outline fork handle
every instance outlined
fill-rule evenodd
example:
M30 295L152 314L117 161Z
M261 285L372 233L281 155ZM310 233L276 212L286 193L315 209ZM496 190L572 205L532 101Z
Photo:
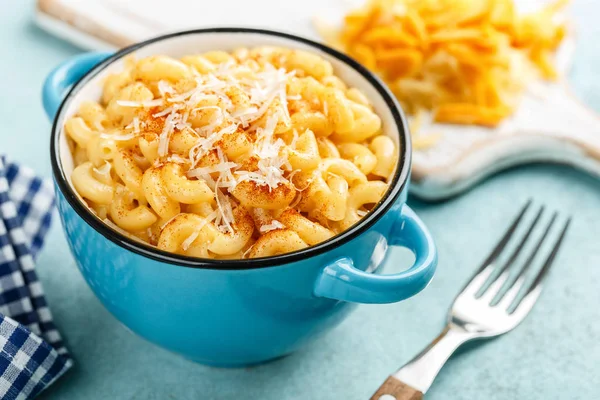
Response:
M372 396L370 400L423 400L423 393L402 382L393 376L389 376L387 380L380 386L376 393Z
M464 343L477 337L476 333L468 332L464 330L448 325L435 340L420 353L391 376L384 383L370 400L414 400L421 399L423 395L429 388L431 384L445 363L458 347Z

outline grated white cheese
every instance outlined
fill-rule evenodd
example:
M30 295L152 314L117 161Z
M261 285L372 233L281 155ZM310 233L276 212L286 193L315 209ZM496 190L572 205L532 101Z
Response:
M256 242L253 244L243 253L241 258L243 259L247 258L247 256L253 248L256 243Z
M167 117L165 121L163 129L159 137L158 155L163 158L167 154L168 150L170 137L172 132L175 125L175 122L174 122L178 115L174 109Z
M205 106L197 107L192 109L191 112L193 114L197 113L197 111L199 111L207 109L213 109L217 110L221 115L223 111L220 106L219 107L215 105L208 105L210 106Z
M287 101L285 87L284 89L279 91L279 98L281 106L281 108L283 111L283 121L285 126L288 127L291 125L291 118L289 113Z
M163 104L163 99L153 99L155 100L143 101L138 101L118 100L116 101L117 105L124 107L145 108L160 106Z
M295 128L293 131L293 138L290 144L291 149L296 149L296 144L299 136L297 131Z
M167 81L161 80L160 80L158 84L158 88L159 92L162 97L165 97L166 94L170 94L174 93L174 89L172 87Z
M138 118L137 116L133 118L133 125L134 133L140 133L140 123L139 116Z
M297 193L295 199L290 203L289 207L293 209L299 204L302 199L302 195L299 193Z
M100 133L100 138L107 139L111 139L117 141L126 141L135 138L137 135L135 133L121 134L112 134L102 133L101 135Z
M174 111L179 109L179 107L175 106L170 106L159 112L153 114L151 115L155 118L157 118L173 113Z
M140 128L141 124L139 118L137 116L133 118L131 123L126 126L125 125L125 129L133 129L133 133L140 133Z
M164 125L158 137L158 157L154 164L158 166L166 162L190 164L185 176L204 180L213 192L217 208L205 220L213 223L221 232L233 233L234 220L233 207L237 204L234 198L228 195L240 182L253 181L272 190L283 184L289 184L294 172L285 177L292 169L287 156L286 143L274 133L281 125L288 127L292 124L287 102L302 99L301 95L287 96L287 82L296 74L268 63L261 65L262 70L258 72L234 62L220 63L212 73L194 75L194 88L182 93L177 93L175 86L164 80L159 81L157 87L160 98L149 101L117 101L119 105L126 107L165 107L152 114L153 118L164 118ZM252 134L256 133L252 153L258 159L256 171L240 170L241 165L229 159L217 143L227 135L234 134L241 128ZM186 158L170 152L169 145L174 133L185 131L193 134L193 142ZM111 139L130 140L144 129L144 123L136 116L127 128L134 131L125 135L109 135ZM210 120L201 126L192 125L188 120L198 123L197 113L204 110L217 110L210 114ZM210 152L216 152L218 160L216 165L197 167ZM201 226L181 244L186 251L200 233ZM280 222L274 221L260 229L279 229L284 227ZM294 131L290 147L295 149L298 138L298 132ZM241 101L233 96L241 96Z
M110 162L106 161L105 160L105 164L102 166L97 168L95 167L94 166L93 170L98 176L108 181L109 179L110 181L111 177L110 173L112 165Z
M200 230L195 230L192 234L181 243L181 248L185 251L187 251L190 246L197 238L199 236Z
M168 162L174 162L180 164L184 164L190 161L176 154L174 154L167 157L167 159Z
M180 130L191 129L191 124L187 121L189 117L190 113L187 109L183 114L182 113L181 120L177 123L176 124L176 128Z
M160 230L162 231L173 219L177 217L177 215L176 215L172 217L165 222L160 226Z
M95 122L94 120L94 127L96 131L100 132L104 130L104 127L101 122L96 120Z
M280 138L273 141L274 132L281 115L277 112L267 118L264 128L257 128L258 137L255 144L254 154L259 158L257 165L259 171L235 171L240 179L238 182L249 181L253 181L262 186L268 186L270 191L282 183L288 183L288 181L284 176L284 169L289 170L291 169L287 158L280 154L282 149L285 147L285 142Z
M154 234L154 231L150 227L146 229L146 234L152 241L156 240L156 238Z
M220 130L213 133L209 136L205 138L199 138L195 145L190 149L189 156L191 162L193 166L197 165L201 158L214 148L214 144L222 138L226 134L234 133L237 130L238 126L237 124L232 124Z
M215 199L219 213L219 219L221 223L218 224L218 228L223 232L228 233L232 233L233 231L231 224L234 223L234 219L231 204L228 197L223 194L220 190L220 185L219 185L221 177L219 177L216 182L215 189Z
M216 209L214 211L207 215L199 225L195 228L194 232L181 243L181 248L185 251L187 251L191 245L198 237L205 225L211 222L216 219L218 214Z
M231 117L235 119L235 118L239 119L239 123L245 128L247 128L255 117L259 110L256 106L252 106L244 109L237 110L230 114Z
M232 162L226 162L219 164L210 166L191 169L187 172L187 177L200 177L208 174L215 173L221 173L229 171L233 168L238 168L239 164Z
M237 110L231 113L230 116L234 118L239 118L255 114L259 111L257 107L256 106L252 106L250 107L249 107Z
M259 228L260 233L265 233L273 230L286 228L285 227L285 225L284 225L280 222L276 220L274 220L269 224L263 225Z
M229 191L233 190L237 184L235 178L230 169L226 169L220 173L220 177L221 181L220 186L224 188L228 188ZM224 164L228 163L224 154L221 148L217 146L216 150L220 165L224 165Z
M202 178L209 187L213 192L216 190L216 181L212 178L210 174L205 174L207 175L202 175L198 177Z

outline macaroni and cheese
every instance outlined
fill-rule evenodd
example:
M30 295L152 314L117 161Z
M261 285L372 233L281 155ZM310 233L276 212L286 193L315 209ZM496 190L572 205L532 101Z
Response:
M248 258L272 256L305 248L326 240L349 228L366 215L383 196L397 161L398 150L393 140L382 134L382 122L363 93L348 86L335 75L331 63L311 52L270 47L227 51L215 51L176 59L160 55L141 59L127 58L124 70L106 77L100 102L82 102L77 114L67 120L64 126L75 163L71 178L74 188L97 216L113 228L169 252L204 258Z

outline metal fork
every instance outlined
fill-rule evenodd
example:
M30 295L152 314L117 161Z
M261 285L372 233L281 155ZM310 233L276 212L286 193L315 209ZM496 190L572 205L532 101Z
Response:
M549 236L558 216L557 212L553 213L543 232L515 277L511 277L510 269L515 263L542 217L544 206L540 207L522 238L510 253L507 246L531 205L531 199L521 211L498 244L456 298L448 314L447 325L442 332L432 343L413 359L388 378L371 398L371 400L420 400L428 389L445 363L458 347L471 340L498 336L512 330L524 319L540 296L544 281L562 243L570 223L569 217L559 230L551 249L546 256L537 274L529 285L525 274L531 270L535 260L541 257L543 243ZM508 260L499 266L499 257L506 251L509 255Z

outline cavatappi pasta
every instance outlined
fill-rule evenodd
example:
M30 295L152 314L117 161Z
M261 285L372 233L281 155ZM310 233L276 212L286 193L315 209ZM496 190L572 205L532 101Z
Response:
M329 62L310 52L269 47L216 51L176 59L161 55L140 59L127 59L124 70L105 78L101 101L81 103L78 114L67 120L64 127L76 163L71 178L73 186L95 214L116 230L170 252L205 258L249 258L271 256L301 249L324 241L349 228L367 214L385 193L397 161L398 150L393 140L382 134L382 122L363 93L336 77Z

